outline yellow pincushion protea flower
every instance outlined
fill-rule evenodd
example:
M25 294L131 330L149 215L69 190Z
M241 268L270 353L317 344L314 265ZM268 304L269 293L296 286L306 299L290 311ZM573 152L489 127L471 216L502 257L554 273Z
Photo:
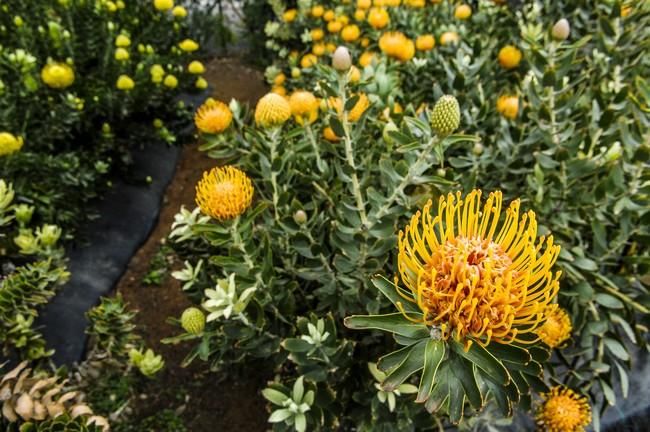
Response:
M55 62L56 63L50 63L43 67L41 74L42 81L51 88L60 89L66 88L73 84L75 77L74 71L68 64Z
M390 21L389 15L385 8L378 7L374 7L369 11L367 20L370 25L375 29L381 29L387 26Z
M202 213L220 221L232 219L241 215L251 206L254 189L250 178L242 171L232 166L225 166L223 167L216 167L209 171L204 172L203 177L196 186L196 202Z
M347 121L354 122L358 121L362 114L366 111L370 104L368 97L363 93L358 93L359 98L355 105L348 113ZM343 104L340 98L331 97L327 100L330 107L335 109L340 116L343 112Z
M209 98L200 106L195 114L194 120L197 128L202 132L210 134L217 134L226 130L230 125L232 121L232 113L228 106L225 103Z
M522 57L522 52L516 47L512 45L507 45L500 49L498 56L498 60L500 65L505 69L511 69L515 68L520 64Z
M501 95L497 100L496 107L498 112L505 117L509 119L513 119L516 118L519 110L519 98L516 96Z
M187 52L193 52L199 49L199 44L191 39L186 39L182 41L178 44L178 45L181 50Z
M559 307L551 307L550 311L546 313L546 321L536 332L542 341L551 348L555 348L560 346L571 336L572 328L571 320L568 313L563 309Z
M0 132L0 156L8 155L14 153L18 151L22 148L23 144L23 138L19 136L15 136L8 132Z
M538 409L536 417L537 423L540 429L549 432L583 432L591 420L591 408L586 397L575 393L573 390L562 386L557 386L552 388L550 392L543 395L543 402Z
M440 329L442 338L446 340L450 337L465 344L467 350L474 340L484 346L493 341L500 343L533 343L540 339L534 332L544 321L548 306L558 292L560 271L554 274L550 270L559 255L560 247L553 244L553 237L536 239L537 225L534 212L530 211L520 216L520 200L513 201L507 210L504 221L500 222L502 210L502 195L500 191L491 193L481 208L481 191L475 190L462 199L460 193L440 197L435 216L430 215L431 201L415 214L404 231L399 232L398 272L410 295L400 292L408 300L417 304L423 314L417 321ZM408 319L416 321L401 309Z
M382 51L383 52L390 57L396 58L401 61L408 61L415 55L415 45L413 41L408 38L401 32L387 32L382 35L379 40L379 46Z
M290 96L289 101L291 112L297 123L301 125L314 123L318 116L319 103L315 96L311 92L305 91L296 91Z
M278 94L272 92L267 94L258 101L255 111L255 120L257 125L268 128L280 126L286 122L291 116L291 108L286 98Z

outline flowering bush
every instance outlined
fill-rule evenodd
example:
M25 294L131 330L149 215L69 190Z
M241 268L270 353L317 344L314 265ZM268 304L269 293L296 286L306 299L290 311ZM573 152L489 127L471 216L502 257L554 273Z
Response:
M596 429L605 405L615 405L614 381L626 396L631 355L628 344L644 346L649 307L647 281L640 276L648 272L647 224L648 96L643 48L634 37L650 20L646 5L629 7L618 2L557 2L551 7L536 1L517 9L491 0L465 5L360 0L345 4L301 2L294 9L272 1L278 19L267 24L268 46L279 54L265 75L275 89L259 101L253 114L236 102L209 101L197 112L196 125L204 137L203 151L231 166L216 168L197 187L197 209L178 213L171 236L186 268L174 273L197 306L191 310L201 327L179 321L185 333L166 341L194 340L198 343L185 362L199 358L218 368L253 357L265 357L276 373L276 381L262 392L269 403L274 430L424 430L450 422L469 428L504 425L515 409L534 412L540 429L578 431L592 422Z
M193 58L198 47L184 21L186 11L180 6L168 9L151 1L65 0L47 0L35 2L4 2L0 21L0 32L3 42L0 51L0 167L5 178L12 178L20 200L45 204L37 206L37 215L46 221L75 226L87 212L83 205L107 184L107 175L112 168L129 162L129 151L139 142L156 140L175 141L164 122L174 131L184 119L184 107L174 101L180 91L205 88L208 84L202 76L205 67Z

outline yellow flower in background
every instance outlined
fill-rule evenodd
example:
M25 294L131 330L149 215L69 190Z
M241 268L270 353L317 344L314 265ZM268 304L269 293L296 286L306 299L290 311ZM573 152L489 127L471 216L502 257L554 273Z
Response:
M232 219L241 215L249 208L252 202L254 188L251 180L244 172L233 166L226 166L222 167L217 167L204 173L202 178L198 183L196 187L196 203L199 207L202 213L220 221Z
M351 83L356 83L360 80L361 76L361 72L360 71L357 67L353 65L350 69L349 74L349 79Z
M310 31L310 36L311 34L312 41L319 41L323 39L324 37L324 31L320 28L315 28Z
M414 56L415 50L415 46L412 40L408 39L402 32L387 32L382 35L379 40L379 46L384 54L402 61L408 61Z
M369 108L370 102L367 96L363 93L358 93L359 99L351 110L349 110L347 117L348 121L353 122L358 121L364 112ZM331 108L335 109L339 116L341 116L343 112L344 107L341 99L337 97L331 97L328 99L328 103Z
M188 66L188 72L192 74L201 74L205 72L205 68L203 64L199 61L196 61L196 60L191 62Z
M326 44L326 51L331 54L332 53L336 50L337 46L334 43L330 42Z
M211 134L217 134L226 130L231 124L233 115L230 109L225 103L209 98L197 109L194 118L195 125L201 132Z
M344 26L348 24L349 22L349 17L346 15L342 15L337 18L337 21L341 23Z
M202 77L198 77L196 81L195 82L195 87L202 90L208 88L208 82Z
M166 11L170 9L174 6L174 1L172 0L153 0L154 7L159 11Z
M340 32L343 26L342 22L335 20L333 20L327 23L327 30L331 33L336 33Z
M456 6L454 13L455 18L459 19L460 20L465 20L471 17L472 13L472 10L470 6L466 4L461 4Z
M280 126L286 122L291 116L291 108L288 101L284 97L274 93L268 93L258 101L255 111L255 120L258 125L267 128Z
M519 65L522 58L522 54L520 50L516 47L512 45L506 45L499 51L498 55L498 59L499 63L503 68L507 69L511 69L515 68Z
M120 10L125 8L125 4L122 0L118 0L116 3L116 4L117 9L121 9Z
M540 338L534 333L544 322L551 303L559 290L559 272L552 274L551 269L559 254L561 248L553 243L553 236L537 238L537 223L533 210L520 216L520 200L513 201L507 209L504 221L500 222L502 210L502 195L500 191L492 193L481 207L481 191L475 190L462 199L460 192L440 197L436 211L431 215L432 200L413 216L405 230L400 231L398 263L399 275L409 295L402 293L405 299L416 304L424 314L417 321L440 329L442 338L446 340L452 337L465 345L466 349L475 341L484 346L492 342L504 343L534 343ZM415 317L404 314L411 320L416 321Z
M175 6L172 11L172 15L177 18L184 18L186 17L188 13L186 9L182 6Z
M366 51L360 56L359 61L360 66L365 67L370 65L374 59L375 53L368 51Z
M187 52L191 52L195 51L199 49L199 44L194 41L190 39L186 39L181 42L178 45L181 50Z
M115 52L114 56L116 60L121 61L125 61L129 59L130 55L128 51L124 48L118 47L115 51Z
M458 43L460 39L458 33L452 31L448 31L443 33L440 37L440 44L444 46L447 45Z
M275 86L271 88L271 93L274 93L281 96L285 96L287 93L287 91L285 87L283 86Z
M316 55L310 53L305 55L301 58L300 64L302 68L308 68L313 66L317 64L318 63L318 59Z
M335 16L335 12L332 10L328 10L324 12L323 19L327 22L334 20Z
M372 1L370 0L357 0L357 2L356 4L358 9L365 10L369 9L371 7L372 3Z
M125 35L121 34L116 37L115 42L115 46L118 47L122 47L124 48L130 46L131 42L130 38Z
M567 311L555 305L554 304L550 311L546 313L546 322L537 330L537 334L544 343L551 348L555 348L559 347L571 336L572 328L571 320Z
M348 25L343 28L341 32L341 37L344 41L348 42L352 42L357 40L360 36L360 30L358 26L353 24L352 25Z
M132 78L127 75L120 75L116 83L116 87L120 90L127 91L129 91L134 88L135 84L135 83Z
M111 12L116 12L117 8L117 5L113 2L109 0L105 2L105 6L108 11Z
M289 101L291 112L296 122L301 125L306 124L304 123L310 124L317 120L318 115L319 103L315 96L311 92L305 91L296 91L290 96Z
M360 43L361 47L365 48L369 46L370 41L369 38L365 37L361 39Z
M151 65L150 72L152 82L157 83L161 83L163 80L165 74L165 70L162 66L158 64Z
M297 15L297 10L295 9L288 9L283 13L282 17L283 21L289 23L295 20L295 19Z
M543 401L537 411L536 420L540 429L549 432L583 432L585 427L591 422L591 408L586 397L577 394L572 390L563 386L555 386L549 392L542 395Z
M368 22L373 28L377 29L381 29L387 26L390 20L389 15L385 8L380 8L374 7L369 11L368 16Z
M312 7L311 11L311 15L316 18L318 18L322 17L325 11L324 7L321 5L316 5Z
M72 67L65 63L53 62L55 63L49 63L45 66L43 68L41 72L41 78L45 84L52 88L61 89L66 88L73 84L75 77Z
M174 75L170 74L164 78L163 85L167 87L172 89L177 87L178 83L178 80Z
M19 136L17 137L12 134L8 132L0 132L0 156L5 156L14 153L18 151L22 148L23 144L23 138Z
M324 128L323 131L323 137L328 141L332 142L336 142L340 141L340 139L336 134L331 127L327 126L329 127Z
M286 80L286 76L285 74L281 72L274 77L273 82L274 85L279 86L283 85Z
M424 34L426 35L421 35L417 37L416 42L415 42L417 50L422 51L428 51L432 50L435 46L435 37L430 34Z
M505 117L509 119L513 119L517 117L518 112L519 108L519 98L516 96L501 95L497 100L496 106L499 113Z
M318 44L314 44L312 48L312 53L317 56L322 56L325 54L326 50L326 45L322 43L316 43Z

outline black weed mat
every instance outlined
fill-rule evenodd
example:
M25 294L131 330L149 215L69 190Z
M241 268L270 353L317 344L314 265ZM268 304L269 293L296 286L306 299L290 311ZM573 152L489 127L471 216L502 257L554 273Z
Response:
M182 148L168 146L162 143L146 145L134 151L132 172L139 174L136 180L115 179L112 187L94 209L100 216L81 229L79 235L83 242L67 251L68 269L71 274L70 280L62 287L57 295L41 312L39 322L49 348L56 349L52 359L56 365L70 365L81 360L85 352L87 319L85 313L99 302L99 298L110 293L124 272L133 255L146 240L156 223L165 191L174 174ZM149 176L152 182L144 181Z

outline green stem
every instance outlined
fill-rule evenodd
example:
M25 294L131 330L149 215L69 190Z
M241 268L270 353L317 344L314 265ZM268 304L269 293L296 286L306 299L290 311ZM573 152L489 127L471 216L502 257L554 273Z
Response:
M620 291L620 290L612 281L598 273L593 273L596 278L601 282L601 286L604 290L613 295L617 297L638 311L642 313L646 314L650 313L650 309L632 299L632 298Z
M305 130L310 142L312 145L314 151L315 157L316 155L317 166L319 170L322 164L322 161L320 155L319 148L314 135L310 124L306 124L305 126Z
M420 153L417 160L409 168L407 175L402 180L400 184L395 188L393 192L388 198L385 203L377 212L373 222L369 225L369 229L373 227L388 211L398 195L402 193L405 187L409 185L412 180L415 173L421 170L421 165L425 163L427 158L437 141L435 138L431 138L431 139L426 146Z
M277 173L273 168L274 162L277 156L277 147L280 128L276 128L271 131L270 137L270 156L271 180L273 192L273 196L272 199L273 201L274 217L276 221L279 221L278 208L277 210L278 205L279 197L277 181Z
M345 89L346 79L346 74L339 74L339 94L341 99L342 117L342 124L344 132L344 139L346 160L352 171L352 176L351 174L353 192L360 217L361 223L364 228L368 226L368 221L364 201L361 192L360 185L356 171L357 171L349 128L348 117L345 107L347 101Z

